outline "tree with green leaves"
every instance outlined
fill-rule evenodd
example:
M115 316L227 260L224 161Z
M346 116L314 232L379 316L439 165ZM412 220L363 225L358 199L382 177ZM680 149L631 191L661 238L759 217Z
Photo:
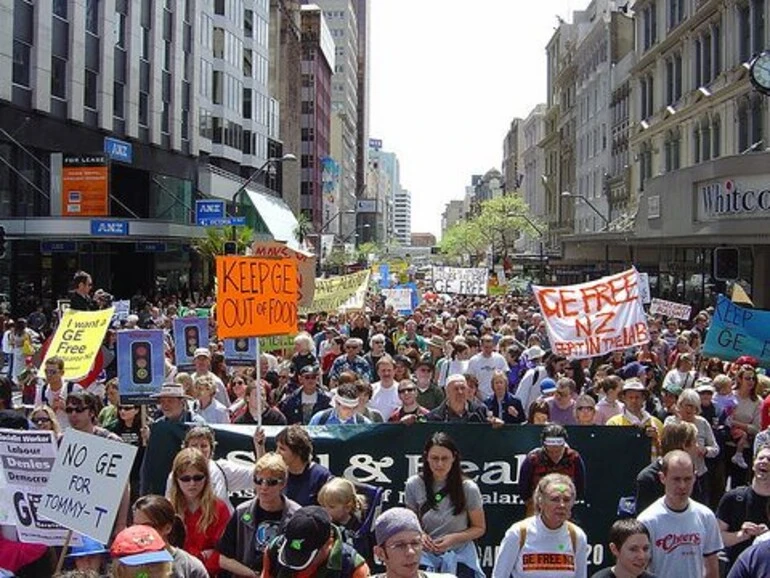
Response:
M244 254L247 247L250 247L253 240L253 231L249 227L241 226L233 227L208 227L205 229L206 237L195 239L192 243L192 248L203 257L213 263L216 256L225 254L225 243L233 240L233 229L235 229L235 241L238 254Z

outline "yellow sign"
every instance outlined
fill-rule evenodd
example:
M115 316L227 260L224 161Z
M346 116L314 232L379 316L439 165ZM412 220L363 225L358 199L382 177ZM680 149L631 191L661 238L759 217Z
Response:
M302 310L306 312L329 312L341 309L347 310L362 309L371 274L370 270L364 270L352 274L334 277L327 279L316 279L314 298L311 307Z
M47 351L41 367L42 372L48 359L54 357L61 357L64 361L64 371L63 380L76 381L85 377L89 374L112 318L114 311L113 307L105 310L93 311L77 311L69 309L65 312Z

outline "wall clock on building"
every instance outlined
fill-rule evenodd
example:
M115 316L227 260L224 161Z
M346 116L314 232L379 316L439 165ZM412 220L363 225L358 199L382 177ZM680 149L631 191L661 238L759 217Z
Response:
M770 95L770 50L762 52L752 60L749 71L750 79L757 90L766 95Z

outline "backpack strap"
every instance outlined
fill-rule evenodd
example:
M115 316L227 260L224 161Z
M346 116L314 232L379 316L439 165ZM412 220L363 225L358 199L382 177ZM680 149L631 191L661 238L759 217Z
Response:
M216 466L219 470L223 478L225 485L225 487L228 497L230 493L229 488L229 484L226 473L225 472L221 465L219 464L217 460L211 460Z
M567 527L573 551L573 553L577 554L577 533L575 525L567 520Z
M520 555L522 551L526 541L527 535L527 529L526 525L522 524L519 531L519 555Z
M331 417L333 410L332 408L324 409L319 419L319 425L325 425Z

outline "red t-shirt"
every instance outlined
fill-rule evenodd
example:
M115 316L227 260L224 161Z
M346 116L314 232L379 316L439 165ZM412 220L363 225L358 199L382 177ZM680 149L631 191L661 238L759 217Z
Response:
M770 424L770 396L767 396L762 403L761 408L761 429L763 430L767 428Z
M216 499L214 504L215 514L214 519L205 532L199 532L198 523L203 512L200 508L195 512L185 511L183 517L186 533L183 549L202 561L211 576L216 576L220 570L219 561L219 553L217 549L217 545L230 519L230 512L222 500ZM214 551L209 557L204 559L202 552L208 550Z

